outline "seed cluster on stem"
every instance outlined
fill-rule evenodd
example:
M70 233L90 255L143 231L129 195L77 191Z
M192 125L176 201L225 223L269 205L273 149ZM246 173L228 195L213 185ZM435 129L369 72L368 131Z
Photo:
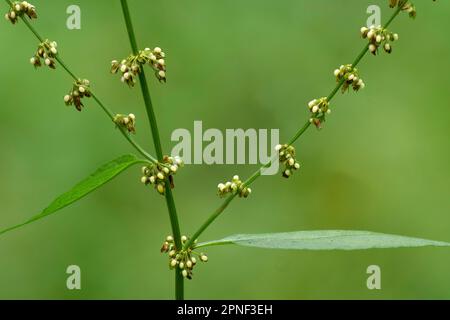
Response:
M162 246L161 251L163 253L168 253L169 259L169 268L173 270L178 269L182 276L187 279L191 280L193 276L193 270L196 265L198 260L202 262L208 262L208 257L205 253L201 252L197 252L191 247L184 249L185 248L178 249L175 243L173 236L168 236ZM181 236L181 242L183 245L190 239L186 236ZM196 243L194 241L194 246Z
M43 59L44 64L50 68L53 69L57 68L56 67L56 57L58 53L57 48L57 43L54 41L49 41L48 39L41 43L40 43L36 52L32 58L30 59L30 63L37 68L38 67L42 66L41 59Z
M165 195L167 188L174 188L174 175L178 172L179 168L184 166L183 160L179 157L175 157L165 156L161 162L154 164L149 165L142 168L143 177L141 178L141 182L146 185L152 185L157 190L160 195ZM167 185L167 180L169 181L170 185Z
M12 24L16 24L19 20L19 18L23 18L25 16L29 17L31 19L37 19L37 13L35 7L26 1L20 1L22 2L17 1L12 3L9 1L7 2L10 4L10 8L9 13L5 14L5 19L11 22Z
M161 82L166 82L166 69L165 54L160 47L155 47L153 50L149 48L139 51L136 55L132 54L120 62L114 59L111 63L111 73L115 74L119 71L122 73L121 81L127 84L131 87L134 87L137 82L137 78L142 72L143 66L147 64L151 66L155 72L156 78Z

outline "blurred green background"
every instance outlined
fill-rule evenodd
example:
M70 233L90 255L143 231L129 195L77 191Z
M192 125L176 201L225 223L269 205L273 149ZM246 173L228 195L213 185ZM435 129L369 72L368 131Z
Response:
M366 230L450 241L450 150L449 69L450 43L448 39L450 2L417 1L418 17L414 22L403 13L390 28L401 35L392 55L367 56L358 68L367 86L362 92L339 95L332 105L334 110L321 133L310 129L296 147L304 168L289 181L276 176L262 178L254 184L252 197L246 201L235 201L222 217L201 237L204 241L238 233L253 233L321 229L349 229ZM287 140L307 118L306 102L329 93L334 86L332 71L341 64L351 62L365 43L359 36L359 28L366 23L368 4L381 5L383 22L392 14L385 1L335 0L297 1L222 0L162 1L129 0L140 46L161 46L168 55L168 84L162 86L147 72L166 154L174 146L169 137L175 128L193 128L193 120L202 120L205 128L280 128L282 141ZM173 299L173 274L167 269L167 257L158 253L163 239L171 231L164 199L139 183L140 167L131 169L96 192L58 214L0 238L0 299ZM0 30L2 42L1 87L0 227L7 227L35 215L56 196L112 158L133 151L91 99L82 114L64 105L62 99L71 87L71 80L60 66L55 72L44 68L34 71L28 61L39 44L22 22L13 26L3 21ZM450 251L444 248L399 249L346 252L308 252L276 251L228 246L207 249L211 261L196 268L194 280L186 283L186 297L194 299L375 299L450 298ZM98 96L117 113L135 112L138 119L138 140L154 153L139 89L130 90L109 73L110 60L125 57L130 51L119 1L37 1L39 19L33 23L42 35L58 42L62 58L81 77L90 79ZM256 166L191 166L178 175L175 195L183 232L190 235L221 202L215 194L217 183L237 173L246 178ZM67 291L65 268L74 263L82 269L82 291ZM66 29L66 8L75 3L82 9L82 30ZM382 269L382 290L368 291L366 268L374 263ZM0 7L5 13L8 7L1 1Z

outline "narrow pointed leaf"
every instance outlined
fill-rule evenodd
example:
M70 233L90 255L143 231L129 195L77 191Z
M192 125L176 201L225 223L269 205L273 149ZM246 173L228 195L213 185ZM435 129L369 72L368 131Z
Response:
M34 216L25 222L0 231L0 235L26 225L46 217L81 199L90 193L103 185L131 166L138 163L148 162L137 158L133 155L125 155L103 165L96 171L88 177L77 184L72 189L56 198L53 202L39 214Z
M310 250L360 250L378 248L424 247L425 246L450 246L450 243L402 236L363 231L337 230L323 230L319 231L303 231L283 233L257 234L243 234L230 236L222 239L198 244L197 247L201 247L218 245L233 244L244 246L277 249Z

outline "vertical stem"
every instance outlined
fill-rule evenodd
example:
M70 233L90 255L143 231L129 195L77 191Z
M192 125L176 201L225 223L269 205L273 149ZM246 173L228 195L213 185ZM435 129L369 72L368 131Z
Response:
M148 118L151 128L156 154L159 161L163 161L163 155L160 137L155 114L149 90L144 71L143 69L139 76L140 83ZM165 196L170 218L171 226L175 244L178 249L182 249L181 236L177 214L175 203L171 188L166 188ZM131 46L134 54L137 55L139 51L128 5L127 0L121 0L121 4L124 17ZM175 295L177 300L184 300L184 284L180 269L175 269ZM167 177L166 181L166 185L170 187L170 183Z

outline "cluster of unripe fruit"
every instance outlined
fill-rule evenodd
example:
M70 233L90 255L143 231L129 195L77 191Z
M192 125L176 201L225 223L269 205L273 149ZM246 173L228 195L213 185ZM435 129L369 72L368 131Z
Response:
M136 133L136 127L135 129L136 122L136 118L134 114L125 115L121 114L117 114L114 118L114 122L117 126L125 129L130 133Z
M370 28L362 27L360 31L363 38L369 40L369 51L374 55L376 55L381 45L386 53L392 53L392 47L391 42L397 41L399 37L398 34L391 32L384 28L380 26L371 26Z
M218 186L218 193L220 197L224 197L228 194L233 194L237 193L241 198L246 198L250 195L252 191L251 188L245 186L245 185L240 179L238 175L235 175L232 179L232 181L229 181L225 183L220 183Z
M5 15L5 19L9 21L13 24L17 23L19 18L20 17L24 17L22 16L26 15L31 19L36 19L37 15L35 7L26 1L21 1L23 2L16 2L12 3L11 7L8 13L6 14Z
M168 253L169 257L169 268L172 269L179 268L183 277L188 279L192 279L193 274L193 270L198 261L207 262L208 258L206 254L194 252L191 248L177 250L173 236L168 236L162 246L161 251L163 253ZM182 236L181 240L182 246L189 240L187 236ZM194 240L194 245L196 242Z
M350 64L346 65L342 65L334 71L334 74L338 83L344 81L341 89L343 93L348 90L351 86L356 92L365 87L365 84L358 74L358 70Z
M85 79L81 80L80 78L79 80L75 81L71 90L69 94L64 97L64 101L67 106L74 105L75 107L78 111L82 111L82 107L84 106L82 102L83 97L88 97L88 98L92 96L90 89L90 84L89 80Z
M153 49L153 50L149 48L139 51L138 55L130 55L128 58L121 61L113 60L111 63L111 72L115 74L120 71L122 76L121 77L121 81L127 84L132 87L137 83L136 77L141 73L144 65L149 64L155 72L155 75L160 82L166 82L166 64L164 59L165 55L161 48L157 47Z
M142 168L143 177L141 178L141 182L146 185L153 185L159 194L164 195L167 187L173 188L173 176L177 173L179 168L183 166L184 164L181 158L177 156L173 157L165 156L162 163L154 163L149 165ZM169 180L170 186L166 184L167 179Z
M279 154L279 159L280 163L284 165L283 174L282 172L283 177L288 178L297 170L300 168L300 164L296 161L295 152L295 148L291 145L286 144L282 145L280 144L275 147L275 149Z
M410 17L414 19L415 17L416 19L417 14L415 6L408 1L404 0L389 0L389 6L392 8L397 7L395 6L401 7L401 10L409 14ZM434 1L436 0L432 0Z
M323 98L315 99L312 100L308 103L308 107L312 115L310 119L310 122L314 124L317 128L321 128L321 124L325 121L326 114L332 113L331 112L331 108L330 110L329 105L327 97L321 97Z
M48 39L40 44L39 45L37 50L34 56L30 59L30 63L37 68L38 67L42 66L41 58L42 60L43 58L44 64L50 68L55 69L56 67L56 62L55 60L58 53L57 48L57 43L54 41L50 42Z

